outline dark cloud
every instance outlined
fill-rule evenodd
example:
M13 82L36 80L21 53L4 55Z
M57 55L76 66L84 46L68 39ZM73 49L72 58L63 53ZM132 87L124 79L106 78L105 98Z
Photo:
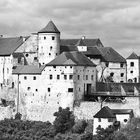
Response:
M118 1L110 0L56 0L12 0L0 0L0 29L1 33L7 36L28 35L33 32L36 32L42 28L47 24L50 19L53 20L61 32L61 37L66 38L79 38L84 35L90 38L100 38L105 46L110 46L114 48L126 57L130 54L127 54L133 50L140 54L139 48L140 44L140 35L139 31L140 27L140 0L116 0Z

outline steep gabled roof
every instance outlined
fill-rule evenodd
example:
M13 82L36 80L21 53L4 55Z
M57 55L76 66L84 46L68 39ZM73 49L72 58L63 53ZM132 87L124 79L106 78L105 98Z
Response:
M117 52L112 48L110 47L97 47L97 48L100 52L102 56L106 62L114 62L125 63L126 62L125 58L124 58Z
M113 113L111 109L107 106L104 107L98 112L94 115L94 118L116 118L116 117Z
M37 33L60 33L60 32L57 28L53 22L54 21L49 21L49 23L42 29Z
M13 70L12 74L21 74L19 75L23 74L27 75L34 74L41 74L42 70L43 70L44 66L39 67L34 65L25 65L21 66L17 66L16 69Z
M99 44L103 47L102 43L101 43L100 39L82 39L82 41L85 45L86 46L93 46L91 47L95 46L98 46ZM61 39L60 44L60 45L65 46L76 46L79 40L80 39Z
M78 51L77 47L75 46L60 46L60 53L65 52Z
M0 56L8 56L12 54L21 44L22 46L23 40L23 38L21 37L14 37L10 38L0 38Z
M64 52L62 53L57 57L45 66L65 66L65 65L69 66L73 65L74 66L96 66L93 62L88 59L84 54L80 52L75 51L73 52Z
M127 59L139 59L139 58L136 53L133 52Z

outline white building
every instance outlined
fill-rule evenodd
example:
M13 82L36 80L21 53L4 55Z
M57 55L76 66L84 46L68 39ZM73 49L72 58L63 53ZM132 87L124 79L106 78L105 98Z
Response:
M86 56L79 52L64 52L61 54L49 63L44 66L40 67L34 66L22 66L16 68L13 72L15 78L15 82L17 86L17 91L19 91L17 100L18 110L26 119L33 120L48 121L46 120L53 121L53 113L58 110L58 107L69 107L73 110L74 105L75 101L80 100L84 98L84 95L91 94L91 92L95 91L96 83L96 67ZM20 82L19 84L17 83Z
M94 115L93 128L93 135L95 135L98 127L100 127L106 129L108 126L113 125L115 124L113 123L119 122L118 125L120 124L120 127L128 123L133 116L133 110L131 109L111 109L107 106L104 106L103 108Z
M126 60L127 62L127 82L131 82L138 83L140 82L140 61L138 56L133 52Z

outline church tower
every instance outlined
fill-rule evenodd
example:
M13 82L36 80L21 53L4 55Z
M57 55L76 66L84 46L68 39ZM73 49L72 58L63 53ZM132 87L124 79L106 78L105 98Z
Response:
M38 32L38 54L39 62L42 66L43 65L48 63L57 57L60 53L60 32L52 21L50 21L47 25L47 26L42 29Z

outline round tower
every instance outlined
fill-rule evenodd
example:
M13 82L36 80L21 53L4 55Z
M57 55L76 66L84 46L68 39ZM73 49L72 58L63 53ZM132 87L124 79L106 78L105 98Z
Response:
M47 25L47 26L42 29L38 32L38 56L39 62L42 66L43 65L48 63L57 57L60 53L60 32L52 21L50 21Z

